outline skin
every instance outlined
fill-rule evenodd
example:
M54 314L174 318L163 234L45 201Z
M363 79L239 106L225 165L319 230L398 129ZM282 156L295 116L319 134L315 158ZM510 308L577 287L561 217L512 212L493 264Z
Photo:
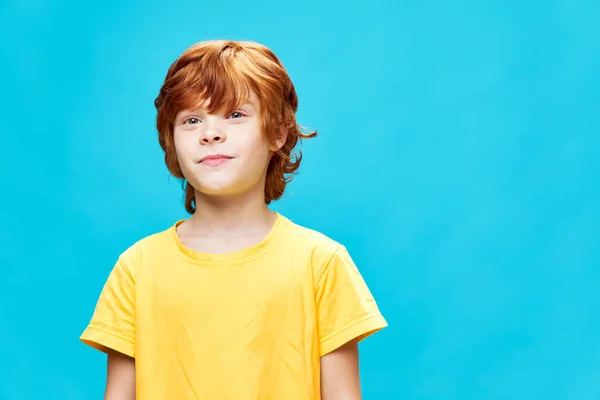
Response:
M107 368L107 379L104 400L135 400L135 363L134 359L130 357L115 351L108 351Z
M325 400L361 400L361 392L359 370L358 343L353 340L335 350L330 353L323 356L320 361L321 373L321 398Z
M230 115L210 114L205 111L206 103L194 110L181 110L174 121L174 138L177 157L184 176L195 189L196 211L191 217L179 226L177 232L183 244L199 252L212 253L225 253L237 251L258 243L269 233L276 219L275 214L264 204L264 193L267 168L271 155L284 145L286 137L283 131L276 143L270 143L261 132L260 102L253 92L248 103L242 106ZM358 345L354 340L321 358L321 392L323 400L354 400L361 399L358 359ZM135 399L135 364L133 358L113 352L108 354L108 370L105 400L126 400ZM222 154L232 158L218 166L211 166L201 161L206 155Z
M183 244L201 252L212 253L228 253L248 247L262 240L270 230L275 220L275 216L264 203L264 189L268 164L273 152L278 150L285 142L286 137L282 134L277 143L271 144L261 132L260 103L256 95L252 93L249 103L242 106L230 115L210 115L201 107L195 110L183 110L176 117L174 127L174 138L178 161L185 177L195 189L195 195L197 210L189 219L178 227L178 233ZM222 154L233 158L218 167L198 163L204 156Z

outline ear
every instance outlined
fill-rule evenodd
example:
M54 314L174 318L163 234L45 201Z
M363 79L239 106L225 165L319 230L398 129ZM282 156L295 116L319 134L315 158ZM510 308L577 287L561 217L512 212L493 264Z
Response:
M287 140L288 132L286 128L285 130L285 126L281 126L279 130L279 134L276 139L272 146L271 150L275 152L280 150L283 146Z

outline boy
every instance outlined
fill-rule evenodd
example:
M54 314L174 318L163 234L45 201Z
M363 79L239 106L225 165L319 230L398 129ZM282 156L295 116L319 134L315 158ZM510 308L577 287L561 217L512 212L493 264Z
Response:
M267 400L360 399L357 342L388 325L345 247L319 233L300 226L268 208L268 203L281 197L291 174L297 170L302 157L290 157L298 140L317 135L301 133L294 117L299 103L292 83L280 61L269 49L257 43L218 40L198 43L184 52L170 68L156 101L158 138L170 173L184 181L186 209L192 217L175 222L170 228L140 240L120 255L103 289L92 318L80 339L85 343L109 354L105 399L178 400L194 399Z

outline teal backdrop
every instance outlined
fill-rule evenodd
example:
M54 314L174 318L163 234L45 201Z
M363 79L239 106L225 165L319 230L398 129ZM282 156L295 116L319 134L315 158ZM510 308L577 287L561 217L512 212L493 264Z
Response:
M516 400L588 400L600 398L600 2L591 0L517 1L349 1L255 2L0 0L0 131L1 137L0 260L0 399L101 399L105 376L105 357L78 341L117 255L140 238L169 226L184 214L180 184L168 176L157 141L153 102L169 65L193 42L218 38L259 41L273 49L287 67L300 97L299 124L318 130L320 138L304 142L304 162L297 177L274 209L347 245L391 325L361 345L362 380L365 399Z

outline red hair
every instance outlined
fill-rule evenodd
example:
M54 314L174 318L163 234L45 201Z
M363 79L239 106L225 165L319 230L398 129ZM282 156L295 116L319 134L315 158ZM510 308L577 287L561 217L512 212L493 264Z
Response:
M165 162L171 174L182 181L185 192L185 208L192 215L196 210L194 189L186 180L179 165L175 151L173 122L179 111L193 109L205 100L209 101L207 112L212 113L223 110L225 115L229 114L249 100L251 90L260 98L260 115L263 133L271 144L281 135L282 129L287 133L287 138L282 148L272 156L268 166L265 189L265 204L278 199L283 195L286 186L300 165L302 155L300 151L294 149L300 139L316 137L317 132L302 133L301 128L296 122L296 115L298 100L294 86L282 63L270 49L258 43L246 41L214 40L197 43L187 49L169 68L163 85L154 103L158 112L156 124L159 142L165 154Z

